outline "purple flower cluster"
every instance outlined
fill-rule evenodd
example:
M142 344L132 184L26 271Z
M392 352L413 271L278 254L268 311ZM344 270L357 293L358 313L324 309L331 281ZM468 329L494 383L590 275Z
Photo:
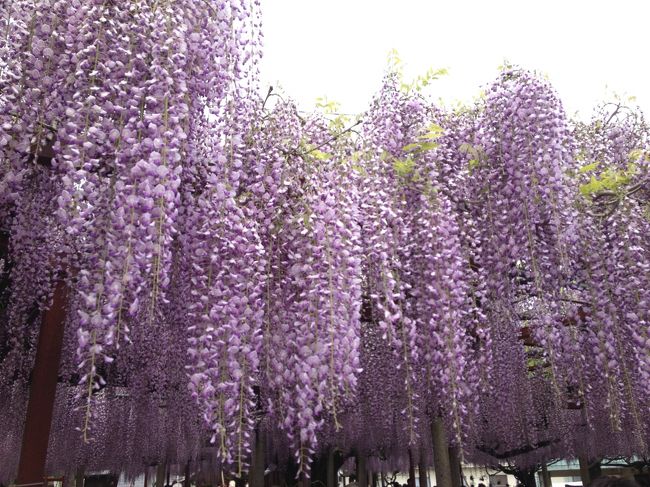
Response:
M112 2L95 0L16 1L0 5L0 298L0 414L8 432L0 444L0 482L13 478L41 312L49 306L55 284L64 278L69 290L65 335L49 461L51 470L68 474L79 468L122 471L134 476L152 463L206 462L211 470L244 475L252 460L254 438L263 438L276 458L309 477L313 460L336 448L356 452L375 471L406 467L410 456L430 462L430 423L441 418L450 442L476 461L509 453L523 466L549 456L642 454L648 451L650 360L650 247L648 243L648 131L641 116L600 115L602 119L570 127L556 93L547 82L527 71L507 68L474 108L452 111L436 107L390 72L356 132L317 114L304 114L272 90L263 101L257 94L261 38L259 4L242 0Z

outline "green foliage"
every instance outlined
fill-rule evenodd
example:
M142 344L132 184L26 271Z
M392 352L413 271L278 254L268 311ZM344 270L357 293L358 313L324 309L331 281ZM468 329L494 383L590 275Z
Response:
M608 191L619 192L624 186L628 185L637 171L637 165L630 163L625 170L621 170L613 168L608 168L597 175L592 175L587 183L580 185L579 191L585 198L590 198L602 191ZM580 168L579 173L584 174L594 171L600 163L595 162Z
M312 213L311 208L305 206L305 207L304 211L298 214L298 218L300 219L302 223L305 228L310 229L312 228L311 217Z
M434 123L427 127L427 132L423 135L419 136L420 139L434 140L440 137L444 134L444 129L440 126Z
M408 178L414 172L415 166L415 161L410 157L405 158L407 159L401 160L395 160L393 163L393 167L397 175L402 178Z
M389 72L395 74L400 82L400 90L405 93L415 92L419 93L433 82L443 76L448 74L448 70L444 68L437 69L433 68L429 68L424 74L418 76L413 80L407 83L404 79L404 64L396 48L389 51L387 59L388 68Z
M515 65L507 59L505 57L501 65L499 65L497 69L501 72L507 71L515 68Z
M650 162L650 152L645 151L642 149L633 149L628 155L628 162L633 163Z
M468 162L468 167L470 174L477 168L480 166L481 162L485 159L485 155L481 148L475 147L468 143L462 143L459 147L459 151L463 154L468 154L471 158Z
M401 59L397 50L393 48L389 52L387 56L387 60L389 71L395 73L399 75L403 75L403 67L404 65L402 59Z
M326 114L330 114L335 113L340 111L340 103L332 100L328 100L326 96L324 97L318 97L316 100L316 107L320 109Z
M317 159L321 160L325 160L333 158L332 154L321 151L317 149L313 149L315 150L310 151L310 155L311 155Z
M307 140L302 140L300 144L300 152L305 156L310 157L317 160L325 160L332 159L333 155L329 153L321 151L315 144L307 143Z
M340 113L341 109L341 103L331 100L326 97L318 97L316 100L316 107L325 115L329 117L329 127L332 132L341 132L346 125L350 123L350 116Z
M433 141L442 136L444 132L443 128L436 124L432 124L427 129L426 133L417 137L416 142L408 144L402 148L406 152L423 152L435 149L440 145Z
M598 167L600 163L597 161L590 164L585 165L580 167L578 171L579 174L585 174L589 172L595 171Z
M434 81L438 79L443 76L448 74L448 70L445 68L436 69L432 68L429 68L424 75L419 75L410 83L402 83L401 87L403 91L408 92L413 91L420 92Z

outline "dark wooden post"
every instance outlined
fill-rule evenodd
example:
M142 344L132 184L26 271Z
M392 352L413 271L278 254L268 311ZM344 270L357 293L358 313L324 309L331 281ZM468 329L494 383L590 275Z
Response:
M337 483L337 474L335 464L335 448L332 446L330 446L327 456L327 487L336 487Z
M580 474L583 486L585 487L589 486L591 482L589 472L589 462L586 456L582 455L583 456L579 456L579 462Z
M65 310L67 303L67 285L61 280L56 283L51 307L44 312L39 334L35 362L31 377L31 382L17 476L16 485L42 483L46 475L45 466L54 405L64 332Z
M184 476L183 487L190 487L191 483L190 478L191 474L190 465L191 464L190 460L188 460L185 467L185 474Z
M413 456L413 453L411 448L410 447L408 451L409 461L409 470L408 487L415 487L415 464Z
M156 470L156 474L155 487L164 487L165 482L165 478L166 464L161 461L157 466Z
M252 458L252 463L249 474L249 483L250 487L264 487L265 458L266 450L264 433L259 425L256 429L254 438L254 448Z
M357 483L359 487L368 487L368 475L367 471L366 458L364 453L359 453L356 457L356 465Z
M75 487L84 487L84 480L85 474L84 469L80 468L76 471L75 478L75 484L74 482ZM146 487L146 483L145 486Z
M452 483L450 461L445 427L441 417L435 417L431 424L434 459L434 465L437 487L452 487Z
M428 469L425 456L421 450L420 456L420 460L418 466L419 483L419 487L429 487L428 476Z
M462 487L461 469L460 454L460 450L457 446L453 446L448 448L450 465L451 479L452 487Z
M543 487L552 487L551 477L547 467L546 459L542 463L542 481Z

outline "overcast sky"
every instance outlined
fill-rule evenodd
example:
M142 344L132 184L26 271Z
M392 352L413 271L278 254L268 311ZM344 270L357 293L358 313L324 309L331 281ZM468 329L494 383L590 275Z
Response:
M429 67L449 69L449 75L436 82L428 92L449 102L456 100L469 102L496 77L498 67L505 60L546 74L559 93L569 113L589 114L593 105L617 93L622 96L636 96L636 101L650 116L650 2L646 0L611 0L607 1L557 0L532 1L522 0L262 0L264 41L264 56L261 69L264 92L269 84L279 85L306 110L313 109L316 97L325 96L341 103L343 112L357 113L364 110L380 84L389 51L396 48L406 66L406 77L424 73Z

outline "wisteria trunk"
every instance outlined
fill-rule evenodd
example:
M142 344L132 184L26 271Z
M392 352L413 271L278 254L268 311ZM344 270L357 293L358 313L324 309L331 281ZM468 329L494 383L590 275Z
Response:
M436 487L452 487L450 462L448 450L448 444L443 421L441 417L436 417L432 422L431 429L433 444L434 464L436 479Z

